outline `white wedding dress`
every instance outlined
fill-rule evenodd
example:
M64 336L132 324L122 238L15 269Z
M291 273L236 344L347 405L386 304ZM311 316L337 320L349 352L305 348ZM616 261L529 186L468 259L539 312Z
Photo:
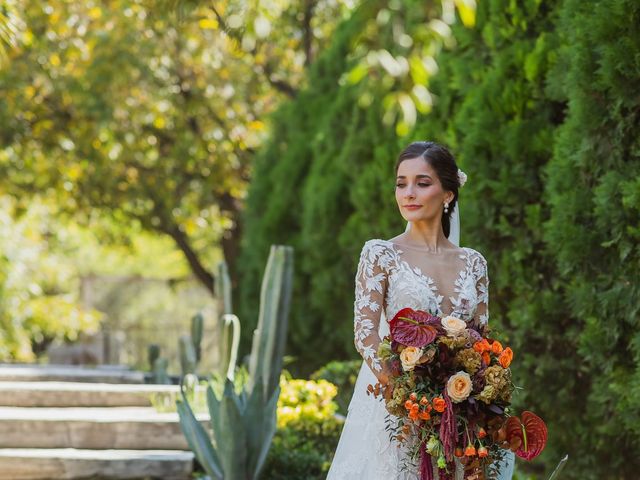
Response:
M381 365L377 355L377 348L381 338L389 334L388 321L401 309L407 307L426 311L439 316L453 315L468 322L486 323L488 319L488 287L489 283L486 259L474 249L463 247L450 252L433 253L419 247L401 246L388 240L374 239L366 241L362 249L356 275L354 311L355 345L363 359L340 439L326 480L420 480L418 464L408 469L400 470L409 461L405 449L398 446L398 442L390 440L389 433L385 428L385 418L388 414L382 398L367 394L367 384L376 384L377 380L372 370L381 371ZM512 479L514 456L510 451L500 466L500 480ZM455 476L456 480L462 479L462 467L458 461ZM438 478L434 468L434 479Z

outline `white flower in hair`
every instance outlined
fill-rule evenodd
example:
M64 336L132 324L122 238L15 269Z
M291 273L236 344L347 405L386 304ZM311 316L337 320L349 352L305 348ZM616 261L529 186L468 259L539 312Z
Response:
M459 186L461 187L466 183L467 179L467 175L460 169L458 169L457 174L459 182Z

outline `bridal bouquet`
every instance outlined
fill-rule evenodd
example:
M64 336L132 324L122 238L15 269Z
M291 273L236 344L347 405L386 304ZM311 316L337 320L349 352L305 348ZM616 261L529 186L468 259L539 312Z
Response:
M467 478L491 477L495 474L490 467L493 461L500 459L507 449L511 449L519 457L530 460L540 454L546 444L547 430L543 421L533 413L526 411L519 417L511 415L509 410L512 392L515 388L512 382L510 366L513 356L511 348L505 347L497 340L487 336L489 330L468 326L463 320L450 316L441 318L422 311L405 308L397 313L390 323L390 335L383 339L377 352L380 358L389 362L394 373L390 377L391 394L386 396L386 409L397 418L397 423L389 425L392 437L408 446L411 457L420 463L421 480L433 480L432 456L436 459L440 478L450 478L455 469L454 457L458 457L465 466ZM368 387L369 392L378 395L381 391L380 384Z

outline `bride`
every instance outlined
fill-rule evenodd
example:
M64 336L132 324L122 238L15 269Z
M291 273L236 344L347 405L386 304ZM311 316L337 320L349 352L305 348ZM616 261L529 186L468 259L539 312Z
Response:
M386 410L383 398L367 394L367 385L381 382L384 386L388 381L390 372L387 365L378 358L377 351L381 338L389 334L388 321L402 308L409 307L440 316L453 315L470 323L483 324L488 322L488 275L486 259L477 251L468 247L459 247L458 190L466 182L466 175L458 168L452 155L446 148L434 142L414 142L405 148L397 160L395 197L401 214L408 223L404 233L388 240L372 239L365 242L361 252L355 280L354 323L355 345L363 359L341 436L326 480L416 480L420 478L418 465L412 465L405 449L391 439L384 423L392 417ZM502 463L497 465L501 480L512 479L514 456L509 451ZM463 479L463 466L456 460L455 480ZM434 464L434 479L438 477Z

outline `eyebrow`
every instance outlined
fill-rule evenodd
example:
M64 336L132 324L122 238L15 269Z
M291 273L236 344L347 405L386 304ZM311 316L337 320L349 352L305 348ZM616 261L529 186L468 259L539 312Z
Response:
M425 178L432 179L429 175L423 174L419 174L415 176L418 178ZM397 179L406 179L406 177L404 176L398 176Z

